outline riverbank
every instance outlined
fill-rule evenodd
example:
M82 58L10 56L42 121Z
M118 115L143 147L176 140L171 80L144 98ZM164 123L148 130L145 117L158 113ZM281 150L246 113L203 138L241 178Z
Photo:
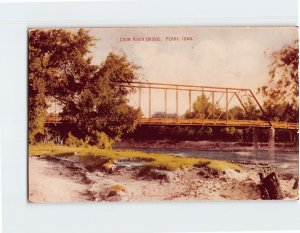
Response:
M101 202L112 201L135 201L182 200L257 200L262 199L260 188L260 179L258 173L268 174L277 169L265 163L252 163L234 164L223 161L209 160L192 160L188 163L182 163L187 158L179 158L175 156L164 155L165 160L158 162L161 166L165 162L173 164L168 168L157 165L149 166L151 162L147 156L160 156L136 151L128 152L122 155L123 151L114 151L109 154L117 153L118 158L109 163L103 163L105 156L86 154L79 157L78 153L85 153L78 148L64 148L63 153L58 154L58 148L51 149L43 148L30 148L29 165L29 201L34 202L70 202L93 201ZM298 176L291 174L277 174L286 200L293 200L298 199L298 188L294 185L298 184ZM133 156L124 160L124 155ZM99 149L98 153L106 152Z
M114 148L119 149L133 148L134 149L171 149L175 150L180 149L196 150L217 151L253 151L253 144L251 143L234 142L214 141L182 141L160 140L149 140L145 141L139 140L141 141L133 140L123 140L114 144ZM276 143L274 150L276 151L297 152L299 151L299 147L298 143ZM265 151L269 150L268 143L258 143L258 151Z

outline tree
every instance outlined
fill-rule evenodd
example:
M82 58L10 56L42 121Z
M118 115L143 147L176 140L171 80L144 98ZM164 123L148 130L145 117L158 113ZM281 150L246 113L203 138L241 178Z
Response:
M91 58L86 57L89 51L89 47L93 44L93 38L89 35L87 31L81 29L76 33L71 32L64 30L41 30L38 29L29 31L29 82L28 86L29 100L29 141L34 142L35 134L43 133L45 121L49 104L48 99L53 97L63 103L67 100L73 97L80 85L87 79L94 67L90 65Z
M128 105L128 94L134 91L134 89L123 87L119 84L127 84L138 79L137 73L138 67L127 61L126 55L118 55L110 53L104 62L99 67L99 68L90 81L83 84L83 88L78 92L76 97L67 102L63 110L64 119L79 128L83 135L88 135L95 139L90 142L96 142L96 133L99 131L103 131L112 138L119 138L125 133L133 131L137 124L137 120L141 115L139 110Z
M244 119L256 119L261 118L262 114L260 110L261 109L258 109L256 104L252 101L252 99L248 97L246 102L245 100L243 104L244 104L245 109L246 107L247 112L242 108L239 106L234 106L228 110L228 113L229 119L235 119L239 120ZM193 104L193 107L191 113L188 109L185 114L185 118L190 119L203 118L205 119L209 117L211 120L213 116L212 111L213 113L213 105L205 95L204 94L200 96L199 96ZM223 111L217 103L214 107L214 119L226 119L226 113L224 109Z
M206 96L207 95L203 94L202 95L197 97L196 101L194 102L192 107L192 111L187 110L185 114L185 118L190 119L202 118L204 119L209 116L212 117L213 104L212 104ZM214 112L215 116L219 116L221 113L222 112L219 107L215 105L215 107Z
M246 114L244 109L238 106L236 106L232 107L229 111L229 118L232 119L239 119L237 120L245 119Z
M120 84L127 84L138 79L137 70L140 68L129 62L124 54L118 55L110 53L104 62L99 65L93 65L89 50L94 43L94 38L89 35L88 31L80 29L76 32L64 30L54 30L31 30L29 33L29 128L30 142L34 142L35 135L40 132L45 128L45 120L50 101L55 100L62 106L61 113L64 123L64 130L74 131L74 136L79 137L83 139L88 137L90 142L96 144L99 140L99 132L104 132L112 138L116 138L120 137L125 133L132 131L136 125L136 121L140 114L139 110L131 108L128 104L127 95L135 89L122 87Z
M271 61L269 74L270 78L268 82L268 85L262 86L259 90L263 95L265 99L264 106L268 115L272 119L276 120L298 122L299 104L299 88L298 67L299 59L298 55L299 51L298 44L298 39L293 44L284 46L283 48L278 51L273 52L270 57Z
M247 110L246 116L248 116L245 118L250 119L254 119L252 120L259 119L265 119L263 118L263 114L262 112L258 107L258 106L253 100L253 98L248 97L247 99L247 103L245 100L244 105Z

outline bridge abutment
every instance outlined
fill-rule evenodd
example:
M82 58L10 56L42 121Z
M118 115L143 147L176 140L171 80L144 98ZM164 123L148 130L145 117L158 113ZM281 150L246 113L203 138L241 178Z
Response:
M268 131L269 131L268 134L268 138L269 136L268 141L268 147L269 151L274 151L275 149L275 128L269 128Z
M275 149L275 128L269 128L268 131L268 150L270 151L274 151ZM258 151L259 149L259 128L253 128L253 150Z
M259 136L258 138L259 134L258 136L259 131L258 133L258 128L253 128L253 147L254 151L258 151L259 147L258 140L259 142Z

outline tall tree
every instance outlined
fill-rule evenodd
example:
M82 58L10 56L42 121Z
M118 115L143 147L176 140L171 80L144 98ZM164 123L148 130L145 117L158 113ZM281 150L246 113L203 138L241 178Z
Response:
M28 85L29 99L29 138L33 143L36 134L43 133L45 120L47 113L47 107L49 107L49 103L48 99L53 97L60 102L64 103L69 99L74 98L77 91L86 80L95 68L90 64L91 58L87 56L89 52L89 47L93 45L93 38L89 35L87 31L81 29L76 32L72 32L60 29L61 30L41 30L37 29L29 31L29 81Z
M262 111L260 110L258 106L253 99L253 98L248 97L247 99L248 100L244 102L244 105L247 110L246 117L248 119L254 119L252 120L258 119L262 119L267 120L265 119L264 119Z
M205 118L212 115L213 105L209 100L209 99L205 94L201 94L203 95L198 96L192 107L192 111L187 110L185 114L185 118L190 119L201 118ZM220 108L216 105L215 106L214 112L215 116L219 116L222 112Z
M232 119L239 119L237 120L245 119L246 115L245 110L242 108L238 106L235 106L230 109L229 110L229 118Z
M137 70L140 68L128 61L125 55L118 55L110 53L104 62L100 66L89 82L85 82L81 91L77 93L77 96L66 103L63 112L64 119L72 123L78 127L83 134L92 138L92 142L97 143L97 132L102 131L109 135L112 138L121 137L122 134L131 132L136 126L137 120L140 116L140 111L128 105L128 94L136 90L124 87L121 84L127 84L138 79Z
M293 44L284 46L283 48L278 51L273 52L270 57L271 61L269 74L270 78L267 85L263 86L259 89L262 93L265 98L264 106L269 117L276 120L298 122L299 104L299 84L298 69L299 59L298 52L299 54L298 39Z
M101 130L103 132L114 138L133 130L136 124L136 120L140 114L139 111L129 106L127 96L133 89L123 87L117 84L124 83L128 83L138 79L137 71L138 67L128 61L125 55L109 54L105 61L99 65L94 65L91 63L92 59L89 50L94 44L94 38L90 36L88 31L81 29L77 31L59 30L52 29L46 30L40 30L38 29L29 31L29 136L30 142L34 142L37 134L43 134L45 126L45 120L49 110L50 101L56 100L61 107L61 114L65 123L64 127L71 126L68 130L75 130L83 139L87 136L92 138L91 143L97 143L97 136Z

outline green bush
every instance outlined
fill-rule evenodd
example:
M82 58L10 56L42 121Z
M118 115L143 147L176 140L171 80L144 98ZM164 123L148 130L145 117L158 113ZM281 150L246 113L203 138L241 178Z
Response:
M83 141L74 136L73 136L71 132L69 132L65 141L65 145L74 147L78 147L82 145L83 143Z
M103 132L98 132L96 133L97 139L97 147L98 147L102 149L112 149L112 145L114 142L114 140L110 138L109 137L108 135Z

